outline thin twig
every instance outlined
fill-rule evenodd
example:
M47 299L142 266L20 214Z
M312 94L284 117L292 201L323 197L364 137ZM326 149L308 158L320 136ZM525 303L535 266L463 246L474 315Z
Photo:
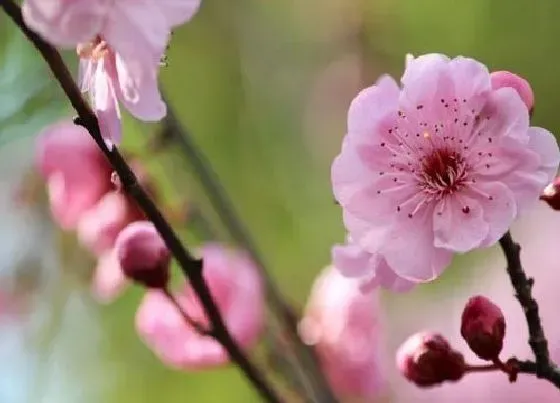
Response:
M155 226L171 252L178 262L185 276L189 278L191 284L201 302L212 325L212 336L222 344L232 359L239 367L266 401L277 403L281 401L260 370L256 368L230 335L202 275L202 262L191 255L181 242L176 234L152 200L139 184L135 175L115 146L109 147L102 136L96 116L83 98L70 73L57 50L28 28L23 21L20 7L11 0L0 0L0 4L6 13L34 45L47 63L78 115L74 122L87 129L90 134L119 176L124 189L132 197L148 218Z
M287 337L290 343L296 349L297 356L302 362L305 371L301 375L303 380L311 378L312 384L310 384L313 401L321 403L338 403L321 369L317 358L313 350L302 342L297 332L297 318L285 301L280 291L271 277L263 258L249 232L242 223L228 195L212 167L209 161L195 143L189 130L180 123L173 109L168 102L168 110L161 135L163 142L170 139L174 140L181 148L186 158L192 166L214 209L233 239L249 253L259 269L264 281L270 306L285 327ZM295 369L301 369L298 365Z
M521 249L520 245L513 240L509 231L500 240L499 242L507 261L507 272L513 287L515 291L515 295L519 302L524 312L528 326L529 336L529 344L535 356L536 362L526 361L516 361L519 366L519 372L535 374L539 378L547 379L560 388L560 372L557 366L551 361L547 342L539 313L539 309L537 301L532 297L532 290L534 283L534 279L527 277L521 263L520 254Z
M178 312L188 325L195 329L199 334L206 336L212 336L212 330L207 328L190 316L186 310L182 307L175 295L173 295L169 289L166 288L162 290L165 295L174 306Z

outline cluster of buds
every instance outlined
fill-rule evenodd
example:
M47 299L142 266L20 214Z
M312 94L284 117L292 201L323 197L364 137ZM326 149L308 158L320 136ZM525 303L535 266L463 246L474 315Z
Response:
M454 349L442 335L430 332L423 332L412 335L404 342L399 349L396 356L397 366L402 375L407 379L420 387L429 387L436 386L446 381L458 381L469 371L475 371L480 368L466 364L463 355ZM468 300L463 311L461 323L461 335L475 354L483 360L490 361L495 365L495 369L504 371L509 373L510 379L514 379L507 366L500 361L499 356L502 350L506 326L505 320L500 308L483 296L474 296Z

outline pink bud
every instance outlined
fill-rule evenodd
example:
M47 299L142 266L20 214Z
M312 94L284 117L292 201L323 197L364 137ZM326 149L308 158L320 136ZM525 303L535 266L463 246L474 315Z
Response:
M488 360L493 360L497 358L502 349L506 326L505 320L501 309L485 297L481 296L476 296L469 299L465 307L462 315L461 334L473 352L478 355L481 359Z
M554 210L560 210L560 177L556 177L552 183L548 184L542 193L540 199L544 201Z
M534 107L534 93L528 81L517 75L508 71L498 71L490 73L492 88L496 90L497 89L507 87L515 89L527 107L530 113L531 113Z
M126 277L149 288L165 288L169 280L169 273L170 253L162 239L152 223L147 221L138 221L130 224L119 233L115 243L115 249L118 261Z
M442 335L426 332L415 334L408 338L401 346L397 352L396 359L397 366L402 375L407 379L420 387L428 387L437 385L445 381L457 381L462 378L465 372L465 362L462 354L452 349L447 340Z

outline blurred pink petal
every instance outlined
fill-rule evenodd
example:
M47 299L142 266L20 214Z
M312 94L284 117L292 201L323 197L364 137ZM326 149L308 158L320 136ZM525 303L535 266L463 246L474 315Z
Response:
M82 215L96 204L99 200L112 186L110 182L111 167L85 129L70 122L62 122L47 127L39 136L36 147L36 164L39 171L47 182L51 208L54 218L63 229L74 229Z
M77 226L77 235L80 243L88 249L94 254L98 256L113 248L116 239L118 235L129 223L142 219L143 215L134 202L122 191L113 190L105 194L98 203L83 214L80 219Z
M119 264L116 254L114 250L110 250L100 257L94 272L94 275L91 286L92 293L98 302L106 304L111 302L122 293L128 282Z
M234 338L242 348L249 349L256 343L263 326L264 303L263 286L256 267L244 252L229 250L219 244L208 244L202 248L203 264L203 274L228 328ZM163 292L154 290L147 292L137 312L136 321L137 330L143 340L166 365L181 369L200 369L225 364L229 360L226 351L210 337L200 335L184 321L177 309ZM183 309L195 320L203 324L207 322L203 310L190 286L184 286L175 295Z
M131 280L146 287L151 288L165 289L169 281L169 268L171 255L165 243L157 231L153 223L146 221L137 221L126 226L119 234L115 243L115 251L121 268L126 277Z
M493 88L490 74L484 65L472 59L461 57L453 59L437 54L428 54L416 58L408 57L400 88L392 78L384 76L373 86L362 91L353 101L348 112L348 131L339 154L332 164L333 191L343 210L346 229L355 244L375 258L376 264L362 265L363 283L368 283L380 261L385 263L384 270L411 282L425 282L437 278L450 263L455 252L461 253L495 244L522 211L533 205L558 168L560 150L552 134L544 129L529 127L528 111L519 93L511 87ZM341 267L350 262L341 262L340 269L360 278L359 267Z
M299 326L300 334L306 343L315 346L330 382L336 393L342 397L356 397L370 400L380 396L383 387L384 377L380 367L381 359L380 329L381 325L378 314L377 295L360 293L358 282L341 276L337 270L329 266L322 272L313 285L305 311L304 317Z

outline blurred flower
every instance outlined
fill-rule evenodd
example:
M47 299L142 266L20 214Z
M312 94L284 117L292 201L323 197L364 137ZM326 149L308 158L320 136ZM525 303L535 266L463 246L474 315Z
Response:
M111 302L120 295L129 283L120 265L115 249L110 249L101 255L98 260L94 273L91 285L91 291L94 298L100 303L107 304Z
M420 387L428 387L435 386L445 381L458 381L463 377L466 368L463 356L462 354L452 349L448 342L443 336L433 333L425 332L415 334L408 338L401 346L397 352L396 360L397 366L404 377L415 384Z
M169 280L169 268L171 255L163 240L152 223L148 221L138 221L130 224L119 233L115 243L115 251L120 267L127 278L149 288L157 288L162 289L166 288Z
M112 186L110 180L111 168L107 161L85 129L70 122L60 122L46 128L39 136L36 147L36 164L40 173L47 182L51 210L55 220L62 228L67 230L75 228L81 216L89 209L93 207Z
M345 278L333 267L327 267L315 281L306 307L304 316L299 325L299 331L304 342L315 347L330 383L337 395L348 397L357 397L371 399L378 397L383 386L383 376L380 366L380 327L376 295L361 293L355 280Z
M362 91L351 104L348 119L348 133L344 140L342 150L332 165L332 179L335 196L342 207L345 225L353 242L373 257L366 266L337 267L345 274L372 280L381 264L408 281L423 282L435 279L449 265L454 252L466 252L475 248L492 246L504 234L518 214L538 200L539 194L556 172L560 158L558 146L553 136L543 128L529 127L528 110L517 92L511 88L492 89L490 75L485 66L475 60L459 57L452 60L440 54L430 54L416 58L408 57L401 89L391 77L384 76L373 86Z
M26 24L53 44L67 47L79 45L78 50L81 59L80 68L80 85L84 91L90 91L103 135L115 142L121 141L120 115L117 100L123 103L133 116L143 120L156 121L164 117L167 110L158 89L157 78L160 62L166 49L171 29L191 19L198 9L201 0L147 0L142 2L98 0L26 0L21 8Z
M113 190L105 194L98 203L83 214L80 218L77 228L77 235L80 243L91 251L94 255L99 256L113 247L119 233L130 223L140 220L144 217L142 212L131 198L124 193L124 191Z
M255 265L244 252L229 250L219 244L209 244L202 247L203 275L230 332L239 345L246 349L251 348L257 340L263 326L264 302L263 287ZM198 369L225 364L229 358L223 347L210 336L201 335L187 323L175 305L163 291L150 290L146 294L137 312L136 321L137 330L143 340L166 365L181 369ZM186 285L174 296L184 311L193 319L203 325L208 323L203 309L191 287Z
M528 81L517 75L508 71L497 71L490 74L492 89L497 90L501 88L509 87L516 90L530 112L532 112L534 105L534 93Z
M505 319L499 307L483 296L476 296L469 299L465 307L462 315L461 334L473 352L482 359L487 360L496 360L502 350L506 327Z

